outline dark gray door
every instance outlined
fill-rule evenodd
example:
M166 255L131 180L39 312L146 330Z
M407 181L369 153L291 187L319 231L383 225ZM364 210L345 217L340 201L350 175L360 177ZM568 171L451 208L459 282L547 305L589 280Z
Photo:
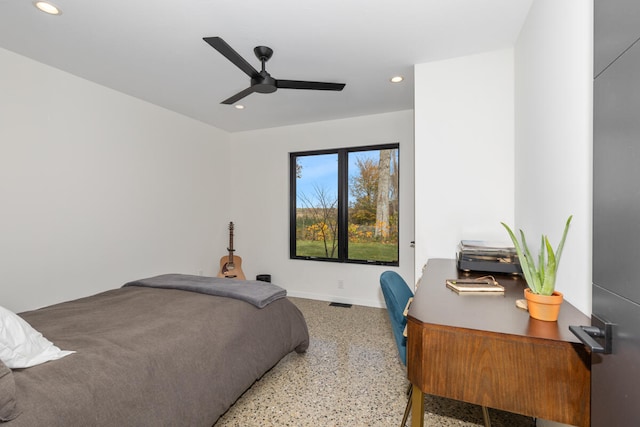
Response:
M593 315L614 324L611 354L592 354L592 427L640 426L640 41L640 0L595 0L594 65L594 152L593 213Z

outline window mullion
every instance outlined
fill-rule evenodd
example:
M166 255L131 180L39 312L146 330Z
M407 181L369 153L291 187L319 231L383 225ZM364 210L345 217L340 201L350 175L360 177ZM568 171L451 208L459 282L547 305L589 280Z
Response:
M348 260L348 182L348 151L342 148L338 153L338 258L342 261Z
M296 173L297 167L297 156L290 152L289 169L289 236L290 258L294 258L297 256L296 251L296 233L297 189L296 191L297 177Z

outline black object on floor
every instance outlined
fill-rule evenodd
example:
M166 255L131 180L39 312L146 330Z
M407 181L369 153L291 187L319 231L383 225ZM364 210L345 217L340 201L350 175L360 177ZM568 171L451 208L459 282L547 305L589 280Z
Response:
M331 302L329 305L331 306L347 308L351 308L352 306L352 304L342 303L335 302Z

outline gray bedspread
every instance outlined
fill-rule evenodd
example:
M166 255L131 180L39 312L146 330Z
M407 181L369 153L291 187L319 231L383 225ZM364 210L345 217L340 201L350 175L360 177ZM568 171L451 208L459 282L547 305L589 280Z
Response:
M126 283L124 286L140 286L171 289L176 289L232 298L239 299L261 308L274 301L286 296L286 290L278 286L267 282L246 280L239 280L224 278L200 276L180 274L166 274L148 278Z
M307 349L309 342L307 327L302 314L288 298L280 298L260 309L239 300L178 290L130 286L21 314L23 318L59 347L78 352L64 358L26 369L13 370L16 387L16 402L23 413L13 421L2 423L2 427L35 426L211 426L236 400L248 388L283 357L294 350L300 353Z

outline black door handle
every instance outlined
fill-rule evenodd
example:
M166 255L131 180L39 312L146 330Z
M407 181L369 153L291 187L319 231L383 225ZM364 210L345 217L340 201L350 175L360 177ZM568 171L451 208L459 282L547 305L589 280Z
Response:
M604 320L593 313L592 318L592 326L569 326L570 331L584 344L594 353L599 353L608 354L612 353L612 336L613 324Z
M570 331L584 344L594 353L606 353L604 346L597 342L592 336L599 336L601 332L600 328L595 328L591 326L569 326Z

